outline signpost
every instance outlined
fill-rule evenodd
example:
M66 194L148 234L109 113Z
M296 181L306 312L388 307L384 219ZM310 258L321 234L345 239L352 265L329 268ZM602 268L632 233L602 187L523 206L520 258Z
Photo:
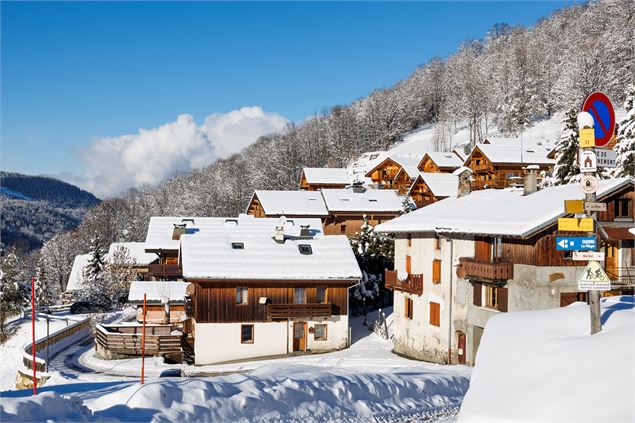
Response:
M596 238L592 237L556 237L556 249L559 251L594 251L597 249L597 245Z
M588 261L592 260L597 261L604 261L605 257L605 252L589 251L574 251L572 257L573 261Z
M584 213L584 200L564 200L564 203L565 213L569 214L573 214Z
M584 193L588 195L596 193L599 186L599 182L594 175L590 175L584 174L580 181L581 188Z
M597 166L607 168L616 168L617 152L613 150L603 149L597 148L599 149L595 149L595 153L597 158Z
M605 212L607 209L606 203L592 202L584 202L584 211L589 212Z
M582 291L595 291L610 290L610 280L602 267L598 261L590 261L584 270L578 282L578 289Z
M594 121L594 136L595 140L594 145L598 147L603 147L609 144L614 134L616 121L613 107L611 102L607 95L601 92L592 92L584 101L582 107L582 111L590 113L593 117ZM581 127L580 134L580 138L582 142L582 132L586 129ZM583 145L581 141L580 147L584 148L593 147Z
M594 230L594 220L591 218L558 218L558 230L561 231L593 232Z
M596 155L593 149L585 149L580 151L579 156L579 163L580 171L584 173L597 172L597 160Z

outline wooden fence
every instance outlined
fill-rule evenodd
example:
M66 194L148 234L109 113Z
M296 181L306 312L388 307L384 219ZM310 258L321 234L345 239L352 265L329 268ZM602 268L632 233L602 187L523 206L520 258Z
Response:
M132 325L96 325L95 338L98 351L102 349L109 354L100 354L106 358L111 358L111 354L118 355L141 355L142 349L142 326L137 324ZM157 355L181 352L181 334L171 335L172 325L146 325L145 350L145 355Z

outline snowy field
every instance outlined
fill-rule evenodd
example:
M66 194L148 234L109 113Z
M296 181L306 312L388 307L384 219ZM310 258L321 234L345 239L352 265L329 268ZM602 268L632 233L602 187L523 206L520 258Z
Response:
M469 389L459 415L459 422L501 422L520 421L543 422L601 422L606 423L635 422L635 296L608 297L602 300L602 332L590 337L589 307L583 303L575 303L565 308L537 311L502 313L489 320L481 342Z
M300 421L304 422L341 421L355 422L378 421L419 421L425 418L434 421L453 421L469 384L470 368L463 366L443 366L405 359L390 353L392 344L361 325L359 319L353 319L354 343L351 348L337 352L213 366L185 366L185 373L219 376L160 379L152 375L142 387L137 380L103 374L83 374L67 383L42 387L37 397L31 397L27 391L4 392L0 412L0 421L40 421L44 419L86 421L252 421ZM138 359L114 362L110 369L138 374ZM154 364L154 373L173 366ZM92 356L92 351L80 351L81 357ZM101 360L89 360L93 365Z

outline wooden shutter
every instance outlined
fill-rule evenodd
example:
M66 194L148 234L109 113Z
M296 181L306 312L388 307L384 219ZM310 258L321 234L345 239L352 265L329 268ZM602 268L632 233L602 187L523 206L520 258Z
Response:
M477 260L488 261L490 260L491 246L489 239L482 237L477 237L475 240L475 257Z
M432 277L433 281L434 284L438 284L441 283L441 260L439 260L435 259L434 261L433 259L433 273Z
M429 321L431 325L435 326L440 327L440 304L434 302L430 302L429 313L430 313L430 317Z
M406 271L409 275L411 272L411 257L410 255L406 255Z
M473 283L473 304L480 307L482 304L482 293L481 295L482 289L482 284L475 283L474 285Z
M502 312L507 312L508 310L508 289L506 288L497 288L498 304L498 310Z

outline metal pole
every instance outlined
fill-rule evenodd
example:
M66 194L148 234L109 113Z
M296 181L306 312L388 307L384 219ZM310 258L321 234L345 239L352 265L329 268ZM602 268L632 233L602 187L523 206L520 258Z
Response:
M452 308L453 298L452 294L453 276L453 239L449 239L450 243L450 267L449 292L449 296L448 303L449 301L448 326L448 364L451 364L452 352ZM447 240L449 238L444 238Z
M142 343L141 347L142 349L141 359L142 357L141 370L141 384L144 384L144 362L145 356L144 358L145 350L145 338L146 316L146 293L144 293L143 308L142 334Z
M50 317L47 309L46 322L47 333L46 338L46 372L50 371L49 370L49 327Z
M31 285L32 291L31 299L32 311L32 356L33 378L33 395L37 395L36 384L37 386L36 371L37 373L36 366L37 368L36 355L35 330L35 286L34 277L32 277Z

